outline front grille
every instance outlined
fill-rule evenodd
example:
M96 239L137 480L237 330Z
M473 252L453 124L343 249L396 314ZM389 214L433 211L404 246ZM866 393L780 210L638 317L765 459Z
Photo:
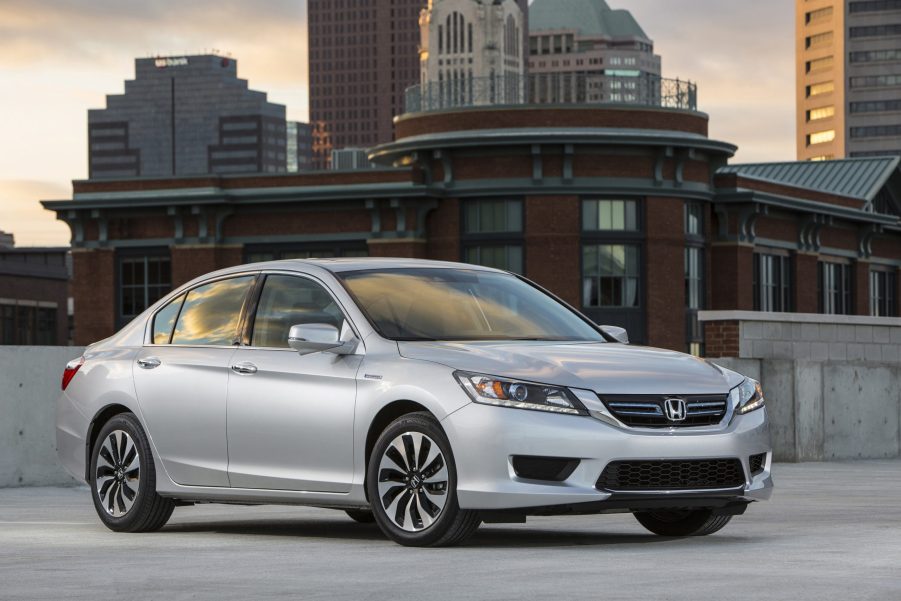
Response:
M631 395L617 396L600 395L602 400L613 415L627 426L652 428L706 426L720 424L727 411L728 395L699 395L674 397L668 396ZM682 421L670 421L664 412L664 404L667 398L679 398L684 400L686 405L686 418Z
M619 491L689 490L731 488L741 486L746 482L741 463L738 459L711 459L707 460L617 461L609 463L597 481L597 489Z
M762 472L764 468L764 464L766 457L766 453L759 454L753 455L749 457L749 467L752 475L756 475Z

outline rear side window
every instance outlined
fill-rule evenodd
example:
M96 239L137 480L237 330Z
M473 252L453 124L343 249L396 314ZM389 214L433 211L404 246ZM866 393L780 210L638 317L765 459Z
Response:
M158 345L170 343L174 326L185 297L184 294L172 301L156 314L153 323L153 330L152 343Z
M288 348L288 332L293 325L319 324L329 324L341 331L344 323L344 315L329 293L320 285L308 279L291 276L271 275L266 278L255 317L251 345L256 347L279 348Z
M196 345L229 346L235 343L242 308L246 297L255 280L254 276L242 277L218 281L195 288L187 294L172 337L172 345Z

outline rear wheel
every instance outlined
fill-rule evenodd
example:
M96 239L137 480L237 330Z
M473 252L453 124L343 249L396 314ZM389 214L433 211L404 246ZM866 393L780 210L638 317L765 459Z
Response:
M688 536L702 536L712 534L718 531L728 524L732 516L715 516L712 509L701 509L699 510L668 510L648 512L637 512L633 515L645 528L653 533L663 536L683 537Z
M367 468L367 490L375 519L382 531L395 542L408 546L448 546L458 544L475 532L481 521L477 512L459 509L456 493L456 470L449 442L436 420L427 413L413 413L401 417L390 424L376 442Z
M157 530L164 526L173 512L175 505L173 500L164 498L157 494L154 462L148 440L137 418L131 414L120 414L109 420L102 428L92 450L90 473L90 482L95 508L102 522L111 530L123 532L148 532Z

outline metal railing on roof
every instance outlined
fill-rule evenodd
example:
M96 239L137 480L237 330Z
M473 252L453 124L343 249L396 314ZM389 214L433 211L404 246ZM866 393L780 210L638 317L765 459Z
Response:
M405 92L405 113L414 113L483 106L556 105L637 105L691 111L697 111L697 84L685 80L665 78L651 74L617 75L582 73L534 73L527 76L511 75L472 78L465 76L411 86Z

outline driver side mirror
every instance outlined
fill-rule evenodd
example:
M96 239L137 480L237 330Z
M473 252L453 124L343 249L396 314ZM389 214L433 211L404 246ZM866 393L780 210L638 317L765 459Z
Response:
M613 339L617 342L623 344L629 344L629 337L626 329L621 327L608 325L603 325L599 327L603 333Z
M325 351L340 355L351 354L357 349L357 339L345 342L341 341L339 331L335 326L328 324L301 324L290 327L288 338L288 346L302 355Z

